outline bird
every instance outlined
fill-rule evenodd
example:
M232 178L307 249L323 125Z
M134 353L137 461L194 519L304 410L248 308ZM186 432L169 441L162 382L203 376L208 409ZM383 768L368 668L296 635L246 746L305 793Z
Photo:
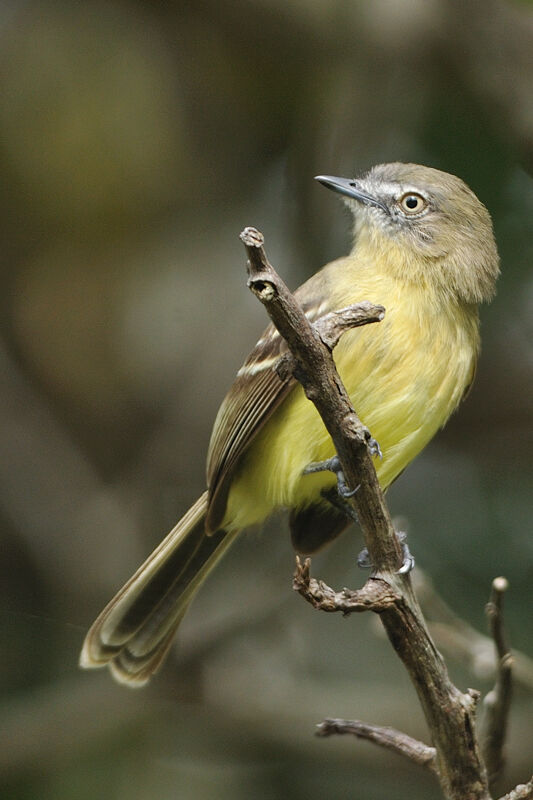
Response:
M472 385L480 347L479 304L492 300L499 271L499 258L489 211L460 177L427 166L396 162L376 165L354 179L322 175L316 180L342 196L353 216L353 245L349 254L330 262L306 281L294 294L310 321L363 299L386 307L385 317L380 324L346 331L334 351L334 360L357 414L379 445L381 457L374 458L377 477L384 491L442 427ZM86 636L79 661L83 668L108 667L116 681L133 688L145 685L165 660L184 615L201 585L241 531L261 523L275 510L288 509L292 543L297 553L309 555L337 537L351 521L338 505L327 500L335 486L335 476L327 471L307 473L306 466L335 456L333 444L315 408L292 375L280 377L275 366L288 348L273 325L267 328L239 370L216 416L207 456L207 488L96 619Z

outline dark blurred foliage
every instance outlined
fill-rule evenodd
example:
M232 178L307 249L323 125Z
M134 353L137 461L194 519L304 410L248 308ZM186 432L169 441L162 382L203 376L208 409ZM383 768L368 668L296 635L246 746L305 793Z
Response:
M146 691L133 693L114 685L107 674L79 674L76 661L85 629L106 601L202 489L205 451L214 414L237 367L265 323L264 312L247 292L239 231L249 223L264 230L271 258L292 286L349 247L348 216L336 199L311 180L316 173L348 175L387 159L418 161L460 174L492 212L503 262L498 298L482 312L484 348L474 389L458 415L388 493L392 510L406 518L417 560L455 611L481 630L491 579L499 573L508 576L507 620L512 643L526 652L533 650L531 496L533 349L533 181L533 11L531 3L464 0L327 0L195 0L191 2L3 2L1 9L0 195L3 253L1 264L0 516L2 543L1 667L2 797L20 800L210 798L438 798L438 789L428 776L398 758L356 741L313 738L314 724L329 715L395 725L428 740L414 692L374 619L316 615L289 590L293 561L283 518L243 537L195 603L169 664ZM531 773L531 692L516 688L503 790ZM337 586L361 583L354 564L360 541L352 532L314 561L314 571ZM474 674L448 651L449 670L460 687L490 688L491 674Z

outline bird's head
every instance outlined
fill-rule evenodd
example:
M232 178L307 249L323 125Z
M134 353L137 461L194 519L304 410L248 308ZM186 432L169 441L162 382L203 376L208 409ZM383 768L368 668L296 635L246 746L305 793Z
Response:
M476 196L460 178L433 168L410 163L389 163L375 166L359 178L349 179L318 175L317 180L327 187L342 194L355 217L355 246L375 251L376 259L381 259L404 280L437 282L440 288L452 293L462 302L477 303L492 299L499 270L499 259L489 213Z

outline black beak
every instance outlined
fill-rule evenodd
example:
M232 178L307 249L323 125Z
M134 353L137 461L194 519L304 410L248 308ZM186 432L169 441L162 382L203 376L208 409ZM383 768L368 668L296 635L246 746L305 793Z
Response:
M376 206L388 214L389 212L387 206L381 201L358 188L357 180L330 176L316 176L315 179L328 188L341 194L359 201L364 204Z

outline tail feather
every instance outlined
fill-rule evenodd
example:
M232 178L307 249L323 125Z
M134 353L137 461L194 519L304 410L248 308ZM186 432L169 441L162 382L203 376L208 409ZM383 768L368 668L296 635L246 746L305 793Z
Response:
M187 610L187 605L182 608L181 613L174 621L174 625L153 651L142 656L132 655L126 646L109 661L108 665L113 678L118 682L133 688L141 688L148 683L151 678L163 663L172 645L177 629Z
M208 537L205 533L204 524L208 493L204 493L100 614L87 634L80 657L80 666L87 668L109 666L113 675L119 682L134 686L141 686L147 682L163 661L171 645L175 633L196 591L236 536L222 531Z

